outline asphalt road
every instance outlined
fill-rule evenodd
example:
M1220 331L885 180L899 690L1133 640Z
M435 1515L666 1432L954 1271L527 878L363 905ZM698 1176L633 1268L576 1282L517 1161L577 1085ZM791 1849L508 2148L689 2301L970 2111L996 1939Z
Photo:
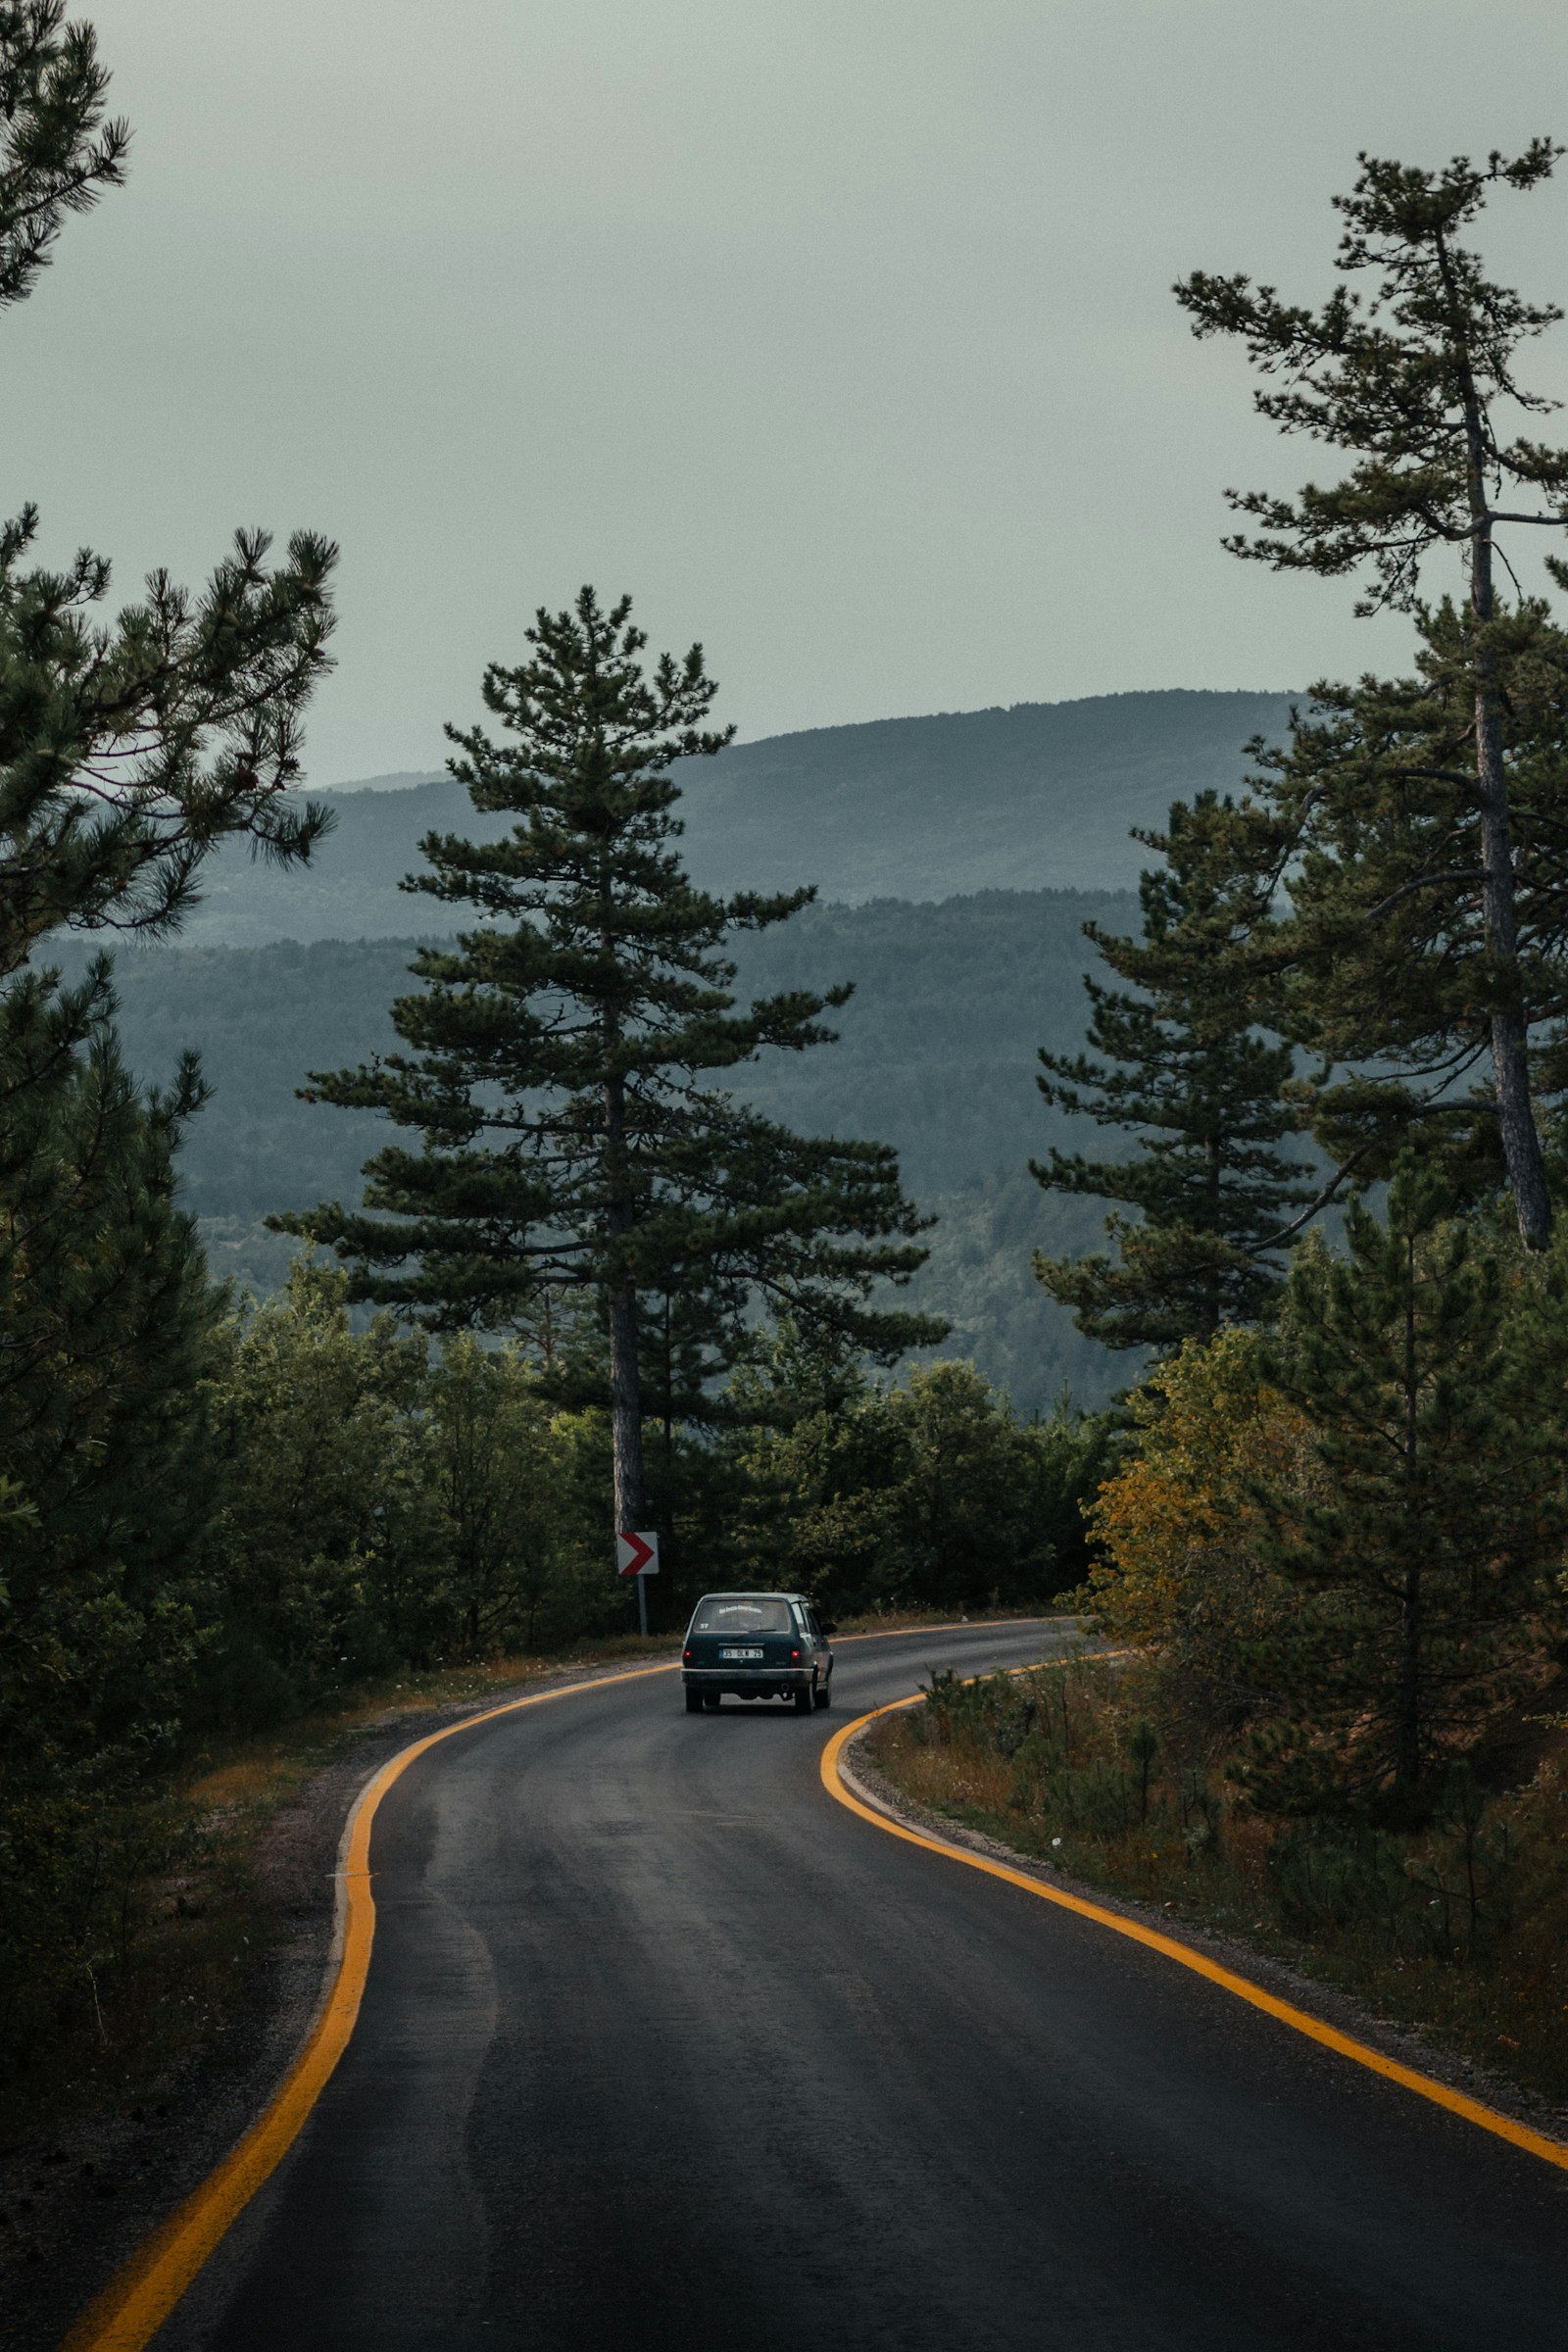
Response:
M1568 2177L1313 2044L1174 1965L985 1876L900 1843L832 1803L817 1781L820 1747L845 1715L914 1689L932 1662L973 1670L1041 1655L1049 1634L972 1630L844 1646L833 1714L726 1703L719 1716L685 1716L673 1675L564 1699L445 1742L409 1770L384 1802L373 1837L379 1925L356 2037L300 2140L158 2340L160 2352L470 2352L835 2345L938 2352L1245 2352L1310 2346L1313 2352L1561 2352L1568 2343Z

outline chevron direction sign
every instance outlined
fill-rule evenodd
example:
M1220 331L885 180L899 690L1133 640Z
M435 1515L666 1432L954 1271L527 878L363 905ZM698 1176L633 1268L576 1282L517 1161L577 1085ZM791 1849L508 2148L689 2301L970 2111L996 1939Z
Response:
M659 1538L656 1531L622 1531L616 1535L617 1574L623 1578L659 1574Z

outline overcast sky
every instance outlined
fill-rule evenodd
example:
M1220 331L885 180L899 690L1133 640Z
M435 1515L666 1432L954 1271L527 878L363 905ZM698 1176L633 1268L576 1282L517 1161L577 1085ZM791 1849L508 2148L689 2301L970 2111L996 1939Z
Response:
M1401 626L1353 622L1346 585L1280 580L1218 552L1226 483L1295 485L1315 464L1250 418L1243 355L1190 340L1168 286L1191 268L1239 269L1314 297L1331 282L1332 193L1349 184L1358 147L1425 162L1568 130L1568 8L1546 0L86 0L135 138L130 185L71 225L36 295L0 325L6 407L3 502L40 501L51 557L88 541L112 556L122 595L154 562L199 576L239 521L320 527L342 543L340 662L311 727L309 772L319 783L440 763L442 719L471 720L484 662L518 659L533 608L566 603L582 580L632 593L657 645L702 638L743 737L869 717L1162 686L1280 687L1399 657ZM1559 183L1494 205L1486 249L1538 295L1568 298L1568 166ZM1537 355L1535 380L1568 392L1568 339L1559 331Z

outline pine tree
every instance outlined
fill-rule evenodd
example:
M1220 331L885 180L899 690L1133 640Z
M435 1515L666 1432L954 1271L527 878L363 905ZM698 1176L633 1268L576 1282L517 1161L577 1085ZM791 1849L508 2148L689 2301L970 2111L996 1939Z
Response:
M421 1152L391 1145L368 1162L365 1214L329 1205L274 1223L327 1240L354 1270L354 1296L397 1305L434 1329L528 1327L542 1291L594 1301L606 1333L616 1527L636 1527L643 1508L640 1304L667 1295L706 1304L700 1356L713 1374L739 1347L752 1301L761 1298L816 1332L842 1332L888 1358L942 1327L867 1303L877 1279L906 1280L921 1261L920 1219L900 1193L895 1152L880 1145L801 1139L699 1081L747 1062L766 1046L796 1052L832 1037L820 1016L850 992L788 992L736 1011L726 936L784 920L813 894L717 899L693 889L678 858L676 760L715 754L730 737L704 727L715 692L698 648L646 668L628 599L606 611L587 587L567 612L539 612L523 665L486 670L483 698L514 742L449 729L463 756L451 764L480 809L515 812L512 835L491 846L432 835L420 846L431 867L405 886L476 906L484 920L451 949L422 951L411 968L424 987L392 1007L398 1033L412 1050L356 1071L313 1075L313 1099L377 1109L424 1139Z
M12 1989L25 1982L42 2035L53 2026L49 2003L81 1992L83 1957L100 1946L116 1803L172 1740L193 1665L197 1545L214 1498L198 1393L211 1359L217 1310L192 1224L175 1203L173 1152L202 1088L188 1060L166 1097L142 1092L119 1053L107 958L71 989L41 959L61 930L160 932L177 924L210 850L235 833L285 864L307 856L326 819L290 799L304 704L326 665L333 549L307 533L273 565L265 533L246 532L199 599L153 573L143 602L100 622L110 567L89 552L58 574L29 566L38 516L30 505L0 530L0 1476L5 1635L0 1650L0 1970ZM122 178L128 133L104 118L107 81L89 25L68 25L60 0L0 0L0 309L31 293L64 220ZM26 2032L27 2009L16 2002L0 2018L0 2037Z
M106 1067L115 1055L107 966L97 966L82 990L61 991L39 960L60 931L167 933L196 897L202 862L223 838L246 834L260 853L285 865L306 858L327 824L325 811L291 799L305 703L328 664L334 549L314 534L297 534L282 564L270 564L267 534L245 531L199 599L154 572L145 599L103 627L91 615L110 586L107 563L83 551L65 574L26 567L38 518L31 506L0 528L0 1166L15 1172L28 1152L46 1168L52 1152L70 1165L75 1137L47 1141L47 1119L74 1101L67 1080ZM103 118L107 83L90 25L66 25L60 0L0 0L0 305L24 298L48 261L63 218L122 178L129 133ZM85 1185L51 1211L49 1250L7 1249L0 1356L14 1379L30 1378L37 1360L27 1331L50 1332L62 1305L51 1284L93 1262L102 1237L72 1225L101 1196ZM179 1117L195 1105L194 1080L186 1075Z
M1541 1408L1548 1363L1561 1357L1559 1290L1544 1322L1529 1314L1530 1291L1506 1280L1504 1260L1478 1220L1451 1218L1452 1196L1440 1168L1406 1154L1391 1180L1386 1223L1353 1200L1347 1215L1348 1256L1335 1259L1316 1237L1292 1267L1279 1344L1263 1363L1268 1385L1305 1417L1311 1433L1311 1467L1258 1490L1272 1529L1263 1557L1294 1588L1298 1607L1258 1649L1258 1680L1282 1700L1282 1720L1253 1756L1250 1779L1260 1800L1284 1809L1375 1803L1409 1809L1541 1665L1562 1622L1554 1577L1568 1524L1555 1413Z
M1031 1170L1047 1190L1127 1202L1141 1221L1113 1213L1105 1223L1117 1254L1035 1261L1036 1274L1053 1297L1073 1308L1079 1330L1113 1347L1152 1346L1169 1352L1189 1338L1207 1339L1223 1324L1266 1315L1282 1283L1273 1244L1312 1190L1280 1146L1301 1123L1287 1095L1294 1061L1290 1045L1258 1034L1250 1025L1244 951L1257 911L1250 880L1231 856L1232 808L1207 793L1172 808L1166 833L1139 835L1164 861L1141 876L1142 939L1117 937L1086 924L1106 965L1138 993L1114 990L1089 975L1090 1044L1104 1060L1041 1053L1041 1093L1054 1105L1133 1134L1133 1155L1102 1161L1056 1152Z
M114 1029L115 1002L103 958L77 989L62 990L51 975L25 974L5 1000L0 1031L0 1468L36 1508L39 1549L61 1564L127 1561L180 1548L167 1531L196 1523L203 1481L194 1458L178 1472L195 1376L217 1317L192 1221L175 1202L174 1155L181 1128L203 1101L199 1075L188 1056L169 1094L144 1094L124 1065Z
M95 34L90 24L66 23L67 0L0 0L0 308L25 298L49 260L66 213L90 210L102 188L122 183L130 132L122 121L104 121L108 76L97 56Z
M1493 1071L1494 1110L1521 1234L1531 1249L1545 1244L1551 1215L1531 1091L1503 678L1522 617L1503 609L1494 582L1496 526L1568 524L1568 453L1499 436L1496 414L1507 407L1538 414L1553 404L1522 387L1514 374L1517 349L1563 316L1486 278L1478 257L1457 241L1497 185L1528 191L1548 178L1560 150L1540 139L1512 162L1494 153L1482 168L1461 157L1437 172L1365 156L1352 193L1335 201L1347 223L1336 266L1348 276L1373 273L1369 299L1342 284L1318 313L1281 302L1272 288L1199 272L1175 289L1199 335L1238 335L1267 384L1253 395L1257 411L1283 427L1356 454L1349 473L1331 488L1308 483L1295 501L1230 492L1233 507L1262 526L1225 542L1240 557L1332 576L1369 567L1374 584L1356 610L1418 610L1422 569L1441 549L1461 553L1468 573L1466 606L1444 622L1468 719L1432 779L1411 762L1408 781L1450 781L1466 795L1457 865L1412 864L1381 899L1341 910L1374 922L1412 893L1460 894L1467 954L1478 966L1469 1000L1486 1020ZM1284 861L1311 856L1311 832L1282 845ZM1396 1000L1407 1004L1420 979L1410 976ZM1568 584L1568 570L1547 559L1558 585ZM1510 501L1520 492L1535 503L1522 513Z
M327 666L334 548L317 534L296 533L283 564L270 564L269 534L246 530L196 599L159 570L149 577L146 597L106 626L93 618L110 586L108 562L84 550L64 573L26 567L39 517L31 504L0 528L0 981L16 971L58 928L168 931L194 898L202 860L224 836L247 834L261 854L286 864L305 858L327 824L324 809L293 801L303 708ZM66 23L66 0L0 0L0 309L33 292L67 213L88 211L102 190L123 181L130 134L122 122L104 120L108 80L90 24Z
M193 1228L172 1209L172 1152L202 1093L188 1060L168 1099L141 1096L118 1054L109 964L97 957L80 985L68 990L38 956L60 929L161 932L174 925L194 894L201 862L221 838L240 832L282 863L305 858L325 824L324 812L288 803L303 706L326 664L333 550L308 534L295 539L286 565L269 568L266 534L246 533L199 601L155 573L146 601L100 628L89 612L108 591L108 564L83 553L66 575L24 568L38 519L30 507L0 530L0 1396L7 1457L40 1545L84 1544L107 1558L120 1541L118 1513L167 1519L174 1497L142 1489L114 1436L176 1406L189 1382L159 1371L164 1356L183 1364L205 1314ZM107 81L90 25L66 24L63 0L0 0L0 306L24 299L48 262L63 219L122 179L129 132L105 117Z

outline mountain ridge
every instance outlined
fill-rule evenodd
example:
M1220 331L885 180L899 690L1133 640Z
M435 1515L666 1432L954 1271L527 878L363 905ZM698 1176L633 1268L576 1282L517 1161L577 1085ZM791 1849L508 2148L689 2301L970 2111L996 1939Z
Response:
M694 882L712 892L787 890L813 883L824 900L854 906L882 897L928 904L989 890L1126 890L1148 858L1131 832L1160 826L1173 800L1241 783L1248 740L1284 733L1291 695L1181 688L857 722L735 744L713 759L681 764L683 849ZM184 937L193 942L241 946L405 934L420 927L417 897L399 890L400 878L418 864L418 839L430 829L494 840L509 828L505 815L480 815L453 777L411 782L379 778L316 794L332 808L337 826L305 873L276 873L230 845L214 859Z

